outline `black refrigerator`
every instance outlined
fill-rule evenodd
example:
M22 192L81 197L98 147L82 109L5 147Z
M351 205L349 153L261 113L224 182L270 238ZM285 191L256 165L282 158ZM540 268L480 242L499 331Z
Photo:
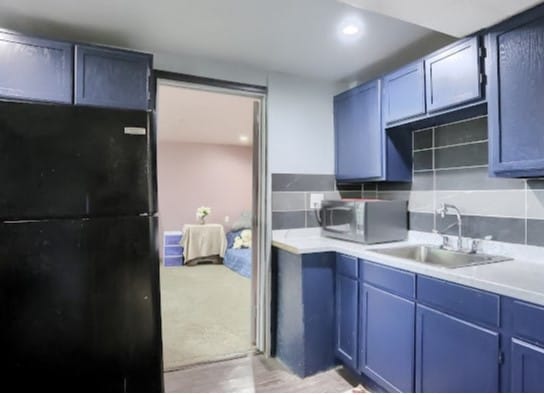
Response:
M57 105L0 102L0 319L1 391L74 392L159 392L163 389L160 314L156 200L156 176L154 160L154 141L150 125L150 114L144 111L129 111Z

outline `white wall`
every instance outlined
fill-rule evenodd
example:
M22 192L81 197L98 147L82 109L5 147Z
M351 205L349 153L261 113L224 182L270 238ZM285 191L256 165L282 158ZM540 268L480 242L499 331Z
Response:
M154 53L154 68L158 70L170 71L175 72L210 78L220 79L250 84L265 86L267 82L267 72L249 67L244 65L226 62L208 58L191 55L182 55L167 53Z
M274 73L269 75L268 84L268 121L269 143L269 168L271 173L333 174L334 174L334 143L333 120L333 97L336 92L336 84L305 79L284 74Z
M268 153L270 173L334 174L333 112L332 105L333 96L343 88L334 83L313 80L281 73L271 73L236 64L222 62L204 58L166 54L155 54L155 69L164 70L205 77L268 86L267 118L269 142Z

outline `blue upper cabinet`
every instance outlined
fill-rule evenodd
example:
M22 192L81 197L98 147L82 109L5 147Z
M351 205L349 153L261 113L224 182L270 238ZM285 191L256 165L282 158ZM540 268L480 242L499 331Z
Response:
M544 142L543 136L544 114L542 103L544 99L544 53L542 44L544 40L544 9L540 8L527 14L520 15L492 29L488 35L489 55L489 86L488 109L490 173L498 176L511 177L525 177L544 176Z
M390 124L425 114L426 110L425 97L425 73L423 61L418 61L402 68L384 77L383 90L383 113L386 124Z
M481 99L483 95L482 84L480 49L478 37L472 37L455 43L431 55L425 59L425 65L427 108L429 112L435 112L469 103Z
M416 392L499 392L499 334L495 331L484 328L433 309L418 304L417 310L416 331Z
M40 101L62 103L72 103L73 81L73 46L68 43L32 38L14 34L0 33L0 97L8 99Z
M152 56L145 54L121 50L81 45L77 45L75 59L75 104L126 109L148 110L150 103L150 90L149 90Z
M411 135L407 133L390 134L385 131L382 124L381 109L381 80L375 80L342 93L334 98L335 150L336 179L340 181L410 181L412 173Z
M343 181L371 179L380 179L383 175L383 136L381 122L380 80L375 80L347 91L335 97L334 105L336 163L336 178Z

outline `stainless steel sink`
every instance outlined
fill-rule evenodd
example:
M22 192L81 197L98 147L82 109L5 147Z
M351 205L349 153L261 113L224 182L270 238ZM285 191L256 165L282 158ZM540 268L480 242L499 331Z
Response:
M377 253L407 259L426 264L449 268L457 268L494 263L511 260L513 258L476 253L469 253L446 250L438 247L423 245L416 245L412 246L391 248L375 249L368 250Z

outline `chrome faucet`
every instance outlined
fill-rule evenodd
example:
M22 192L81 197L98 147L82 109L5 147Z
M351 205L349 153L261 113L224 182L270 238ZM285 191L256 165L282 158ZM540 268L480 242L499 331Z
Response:
M442 233L450 229L457 224L458 230L457 251L462 251L462 222L461 215L459 210L456 206L446 203L442 203L441 207L437 209L437 213L440 214L441 218L445 218L445 217L449 210L454 211L457 218L457 223L453 223L448 226L441 231L440 232L435 230L438 233Z

